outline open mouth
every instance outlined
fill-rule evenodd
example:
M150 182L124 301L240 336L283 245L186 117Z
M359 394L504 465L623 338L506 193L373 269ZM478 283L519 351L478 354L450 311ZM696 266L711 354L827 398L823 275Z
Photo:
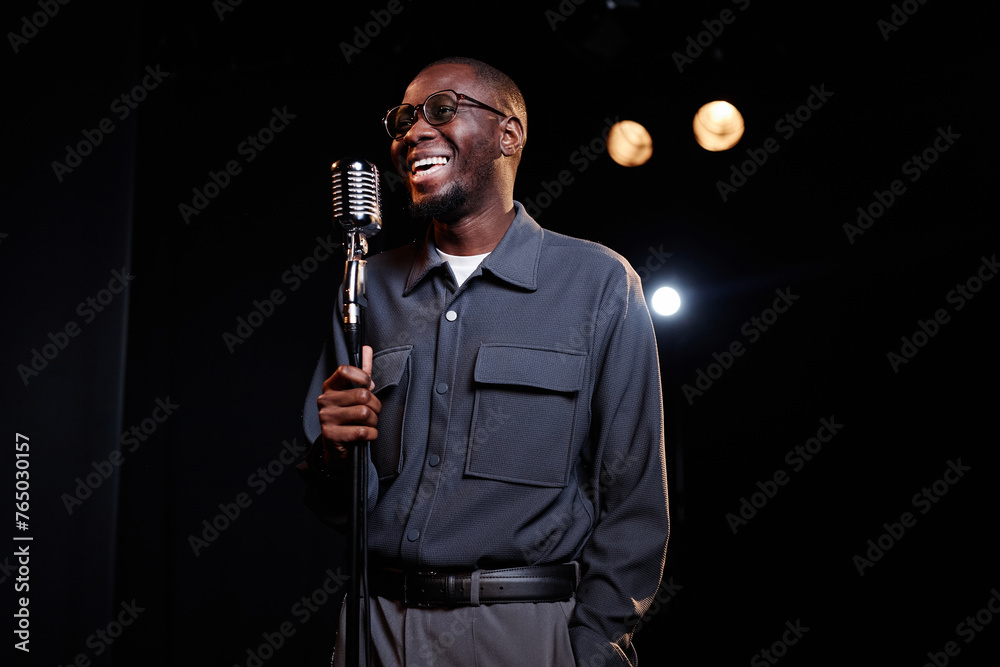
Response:
M449 158L442 156L434 157L423 158L414 162L411 166L411 174L417 179L429 176L438 171L448 164Z

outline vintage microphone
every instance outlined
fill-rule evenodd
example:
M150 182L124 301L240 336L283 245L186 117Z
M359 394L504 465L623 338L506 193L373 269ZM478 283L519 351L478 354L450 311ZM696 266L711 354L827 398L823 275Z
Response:
M334 222L343 231L346 257L343 285L343 330L351 365L360 368L363 339L362 309L367 306L365 294L365 256L368 250L367 238L381 231L381 207L378 171L374 165L364 160L349 158L332 163L331 170ZM366 665L371 665L370 637L371 633L367 573L367 481L370 442L352 448L353 481L352 486L352 513L354 524L350 540L350 570L351 584L348 595L346 627L347 667L359 667L362 646ZM363 613L364 624L359 623Z

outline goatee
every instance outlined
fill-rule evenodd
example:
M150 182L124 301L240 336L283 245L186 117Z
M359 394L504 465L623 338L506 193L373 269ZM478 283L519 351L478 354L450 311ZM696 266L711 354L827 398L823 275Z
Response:
M453 212L464 206L468 201L468 194L460 184L456 183L440 196L417 203L411 199L408 205L408 211L412 217L420 221L429 221L430 219L447 220Z

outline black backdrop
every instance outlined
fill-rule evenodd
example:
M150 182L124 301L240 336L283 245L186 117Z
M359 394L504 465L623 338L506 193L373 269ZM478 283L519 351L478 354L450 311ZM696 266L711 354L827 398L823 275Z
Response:
M342 265L329 219L328 163L347 155L367 157L388 173L388 144L378 121L422 64L445 54L472 54L507 70L523 87L532 116L515 197L539 205L543 227L603 242L642 268L646 293L669 281L683 292L681 314L656 321L664 391L673 529L663 587L636 640L645 664L940 664L979 665L996 653L997 609L995 445L996 320L995 215L989 208L996 172L992 9L985 3L871 3L866 6L701 2L679 8L638 0L484 5L399 1L316 6L255 1L59 3L18 0L4 6L3 203L0 230L3 330L4 527L0 555L5 652L21 665L326 665L343 588L342 542L301 507L301 484L287 463L303 444L299 418L307 381L326 330ZM693 143L690 119L701 104L722 97L738 105L748 130L735 149L708 154ZM598 140L609 118L634 119L651 129L655 150L648 165L628 170L611 163ZM400 188L386 177L386 227L376 245L392 248L421 233L404 214ZM27 529L15 524L16 448L28 438ZM30 655L14 648L21 597L28 597ZM861 235L845 233L861 206L878 215ZM783 314L768 311L780 293L797 297ZM902 364L903 337L921 343ZM31 560L19 571L17 551L27 544ZM926 153L926 171L905 163ZM564 169L574 181L556 188ZM799 127L780 120L799 112Z

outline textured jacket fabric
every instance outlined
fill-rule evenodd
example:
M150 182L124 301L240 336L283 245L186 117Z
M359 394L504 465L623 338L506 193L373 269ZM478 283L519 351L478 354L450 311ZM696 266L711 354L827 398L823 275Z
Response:
M460 287L435 250L430 229L422 241L374 256L368 262L365 342L374 348L372 376L381 406L369 475L369 563L411 570L461 571L578 561L582 572L569 632L579 664L603 664L590 658L632 655L631 632L657 592L663 568L669 526L660 380L654 331L637 274L621 256L598 244L543 230L516 201L517 215L500 243ZM304 466L308 503L326 522L342 527L347 524L349 472L343 468L324 478ZM308 440L315 444L321 435L316 402L325 379L348 358L336 315L305 402L304 426Z

